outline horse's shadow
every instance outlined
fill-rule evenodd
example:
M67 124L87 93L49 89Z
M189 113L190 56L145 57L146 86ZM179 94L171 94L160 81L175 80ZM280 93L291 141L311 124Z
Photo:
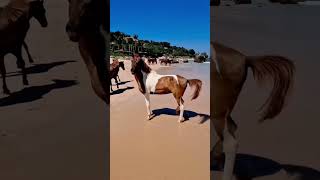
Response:
M128 81L123 81L118 83L119 85L123 85L127 83L132 82L132 80Z
M255 178L271 175L275 174L282 170L286 172L288 176L292 176L296 180L320 180L320 171L307 167L295 165L281 164L273 160L262 157L252 155L244 154L237 154L235 164L234 173L238 180L251 180ZM221 171L224 170L220 167L218 167L215 161L211 160L210 169L212 171Z
M117 84L119 85L124 85L130 82L132 82L132 80L128 81L122 81ZM116 84L111 84L114 86L116 86Z
M51 69L57 66L60 66L65 64L68 63L76 62L77 61L70 60L68 61L61 61L46 63L39 64L35 64L31 66L26 68L27 75L28 74L35 74L47 72ZM21 75L21 71L15 71L17 72L13 72L7 73L7 77L12 77Z
M200 114L193 111L185 110L184 113L184 121L187 121L191 119L189 118L193 118L199 116L200 118L200 123L203 123L210 119L210 116L206 114ZM178 116L175 109L167 108L163 108L161 109L157 109L153 110L153 115L152 119L156 117L161 115L165 115Z
M44 95L55 89L58 89L70 87L78 84L78 82L73 80L61 80L56 79L52 80L54 83L38 86L27 87L21 90L22 91L15 92L6 97L0 99L0 107L8 106L17 104L30 102L35 101L42 98Z
M128 90L134 89L134 87L127 87L125 88L118 89L116 90L111 92L110 95L121 94Z

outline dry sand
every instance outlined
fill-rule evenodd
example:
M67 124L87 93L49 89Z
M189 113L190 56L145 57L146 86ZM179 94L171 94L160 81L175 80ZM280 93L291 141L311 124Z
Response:
M56 0L52 1L45 1L49 26L45 29L41 28L37 21L32 20L31 28L27 36L27 42L35 61L35 65L30 65L25 57L30 73L29 78L30 86L22 87L22 77L16 73L17 70L13 56L7 56L5 62L10 76L7 80L8 85L14 96L9 98L3 94L1 88L0 101L0 180L73 180L104 179L108 170L106 166L108 162L106 146L108 132L106 126L108 114L107 107L96 96L92 90L86 68L80 57L76 44L69 42L65 29L65 25L67 21L67 12L68 2L64 0ZM1 5L5 5L6 1L1 1ZM61 80L54 83L53 79Z
M115 94L111 96L111 180L122 180L126 179L135 180L207 180L210 178L209 169L209 120L202 122L209 113L209 75L197 71L197 64L190 65L187 67L182 67L178 64L173 66L159 69L159 65L151 65L151 68L163 74L172 74L176 72L188 78L200 78L203 82L203 88L199 97L195 100L190 102L192 92L189 86L184 97L186 104L186 110L194 112L186 112L192 117L183 123L178 123L178 116L172 114L177 106L172 94L166 95L151 95L151 109L161 114L149 121L145 118L147 117L144 97L139 91L133 76L130 72L130 63L126 61L126 71L119 70L120 79L126 83L120 85L119 94ZM116 86L112 87L116 90ZM196 114L203 114L199 116Z
M259 8L256 4L253 5L246 5L212 8L211 25L214 30L212 38L250 55L275 54L286 56L292 59L295 63L297 68L295 85L291 96L287 105L281 114L274 119L261 124L257 123L258 115L257 110L266 98L269 92L269 88L265 89L259 88L253 79L251 71L248 75L248 79L245 85L233 114L233 116L239 126L238 132L240 145L238 152L249 155L255 155L269 159L281 164L287 164L297 166L293 171L297 174L302 176L298 180L311 180L320 179L320 146L318 138L320 135L319 127L320 127L318 104L319 106L320 98L318 94L320 87L317 79L319 70L319 51L320 27L318 21L320 6L282 5L277 5L266 4ZM265 164L261 161L254 163L252 161L251 167L256 167L259 165L264 165L261 171L251 171L251 174L256 173L259 178L267 180L271 179L282 180L291 178L284 178L281 170ZM275 168L276 171L267 172L271 168ZM307 167L315 169L315 171L308 170ZM263 176L264 173L269 174L269 176Z

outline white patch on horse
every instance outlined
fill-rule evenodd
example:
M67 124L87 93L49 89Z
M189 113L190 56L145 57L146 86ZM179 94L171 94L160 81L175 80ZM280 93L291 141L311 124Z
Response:
M176 79L178 85L179 83L177 75L162 75L158 74L154 71L152 71L148 74L147 74L143 72L144 77L147 76L145 81L145 78L144 80L147 93L148 92L154 92L156 91L156 87L158 82L160 78L165 77L174 77L174 79Z

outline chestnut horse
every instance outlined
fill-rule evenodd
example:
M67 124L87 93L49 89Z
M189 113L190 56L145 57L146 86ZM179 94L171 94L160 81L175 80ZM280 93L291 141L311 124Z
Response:
M179 114L180 112L179 118L179 122L183 122L184 104L183 96L188 84L190 87L195 87L195 91L193 93L192 100L197 98L199 96L202 85L202 81L197 79L187 79L181 76L177 75L160 75L153 71L137 54L133 56L131 72L134 76L138 84L140 92L145 96L145 99L147 110L148 119L151 120L152 116L150 109L150 94L168 94L172 93L177 102L178 106L176 109L176 113Z
M119 70L121 67L124 71L125 69L124 62L119 62L118 60L114 60L112 64L110 66L110 73L109 71L110 77L110 87L111 91L113 91L112 86L111 79L114 79L116 83L118 89L119 89L118 82L118 78L120 82L120 79L118 75Z
M162 65L163 64L167 66L167 65L171 65L172 61L173 60L167 59L160 59L160 64Z
M10 94L9 90L6 83L6 70L4 62L4 56L10 53L14 55L17 59L17 65L22 71L22 77L24 85L28 85L27 74L25 70L25 62L22 56L22 47L23 45L29 55L27 46L24 41L25 38L30 26L30 19L33 17L38 20L42 27L46 27L48 24L45 13L45 9L43 5L43 0L35 0L30 2L26 0L11 0L8 5L0 9L0 70L3 81L3 92L6 94ZM30 55L29 58L30 61Z
M149 65L152 64L157 64L157 60L154 58L148 58L148 60L147 60Z
M218 135L219 139L211 151L211 157L210 162L216 161L221 167L223 163L223 151L225 154L225 160L223 180L231 180L232 178L235 159L238 143L236 139L235 133L237 126L231 116L231 113L236 103L248 73L248 69L251 68L255 79L262 82L271 79L273 80L273 88L269 97L263 107L266 107L262 114L260 121L261 122L267 119L271 119L277 116L281 111L285 103L289 91L293 83L295 67L292 61L282 56L272 56L267 55L263 56L247 56L238 51L215 42L211 42L211 49L213 53L211 65L211 108L212 123Z
M69 0L69 20L66 26L66 30L68 34L70 40L74 42L78 42L80 53L87 67L91 80L91 84L95 92L104 102L108 104L110 103L108 87L110 81L108 80L109 74L109 63L107 63L109 51L109 40L108 36L110 33L110 3L106 0Z

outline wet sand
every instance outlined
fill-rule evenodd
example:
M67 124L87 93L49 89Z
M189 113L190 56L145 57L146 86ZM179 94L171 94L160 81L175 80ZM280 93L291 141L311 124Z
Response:
M63 0L45 1L49 26L45 29L41 28L38 22L32 19L30 31L27 36L27 42L30 51L35 61L35 65L30 65L24 53L25 60L29 69L29 86L23 87L21 75L17 71L14 56L6 56L5 62L10 76L7 80L10 89L14 95L8 97L3 94L1 88L0 101L0 179L7 180L17 180L21 179L28 180L74 180L102 179L106 177L108 160L106 148L107 142L106 138L108 133L106 129L107 117L107 107L99 100L91 89L90 80L85 66L80 57L76 44L70 42L65 32L65 25L67 21L67 1ZM0 5L7 4L2 0Z
M209 131L209 121L207 117L210 108L209 103L209 76L201 70L209 71L209 64L180 64L169 67L160 68L156 65L151 65L151 68L155 69L161 74L179 74L187 78L200 78L203 82L203 87L199 97L195 100L190 102L192 89L191 91L189 86L184 96L186 113L190 118L186 122L178 123L178 117L175 113L175 109L177 105L172 95L151 95L151 108L158 116L148 121L146 111L144 97L139 91L133 76L130 71L130 62L126 62L126 71L120 70L119 75L121 80L126 83L120 85L120 90L116 91L121 93L112 95L111 98L111 170L111 180L118 180L128 179L133 180L197 180L208 180L209 178ZM116 90L116 86L112 87Z
M270 88L260 88L253 79L251 69L238 102L232 114L239 126L238 133L240 145L239 152L248 155L253 155L266 158L280 164L287 164L297 166L292 169L295 176L291 177L287 177L286 173L278 167L267 165L262 161L253 162L248 160L250 167L256 167L259 165L263 167L260 171L248 171L252 174L256 173L258 179L292 179L298 175L302 175L299 179L320 179L320 163L319 158L320 146L317 139L319 136L318 105L320 101L320 97L317 93L320 89L317 79L319 66L319 50L320 28L319 23L317 23L320 10L320 6L282 5L277 5L266 4L261 7L255 5L244 5L227 7L223 6L211 9L213 13L211 16L211 26L214 30L212 38L250 55L273 54L287 56L295 62L297 70L294 88L287 105L279 116L262 124L258 124L257 121L259 115L256 110L262 105L269 93ZM213 178L220 179L220 173L211 173ZM306 168L312 168L316 171L307 171ZM273 167L276 170L270 172Z

